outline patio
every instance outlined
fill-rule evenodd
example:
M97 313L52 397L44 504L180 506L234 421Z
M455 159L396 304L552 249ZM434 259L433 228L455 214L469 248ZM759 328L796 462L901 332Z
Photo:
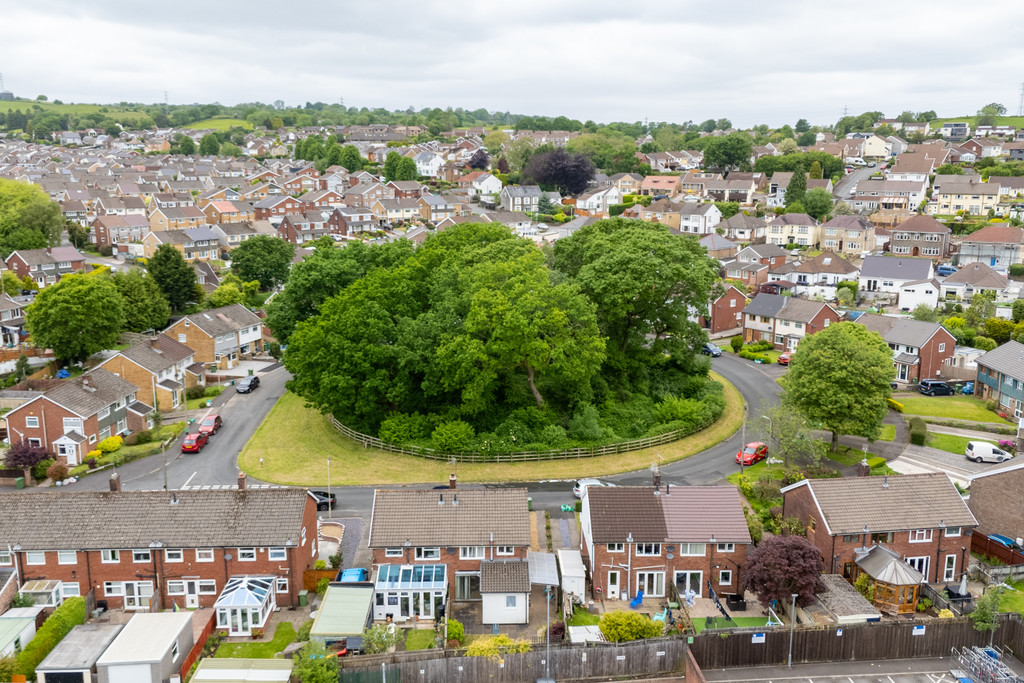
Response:
M465 601L449 603L450 616L462 623L467 634L476 635L490 635L498 632L516 638L525 638L531 640L543 638L546 624L546 615L544 586L533 585L530 596L529 619L528 624L499 624L496 632L491 624L482 624L482 601ZM551 607L551 622L557 621L558 604L553 601Z

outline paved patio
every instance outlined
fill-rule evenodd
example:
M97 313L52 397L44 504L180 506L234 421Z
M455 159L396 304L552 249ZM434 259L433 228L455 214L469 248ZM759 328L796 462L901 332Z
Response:
M497 633L508 635L517 638L524 638L532 640L543 638L546 625L546 614L544 588L538 585L533 585L530 597L529 624L502 624L497 626ZM489 635L495 633L493 625L482 623L482 601L477 601L450 603L450 615L463 624L466 634ZM552 603L551 608L552 622L556 621L557 604Z

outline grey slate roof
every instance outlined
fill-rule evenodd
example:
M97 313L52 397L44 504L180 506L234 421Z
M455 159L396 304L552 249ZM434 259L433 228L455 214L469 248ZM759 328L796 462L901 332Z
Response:
M102 368L98 368L75 378L69 379L46 391L45 397L83 417L89 417L119 400L135 394L140 389L133 384Z
M494 560L481 562L480 593L529 593L531 589L528 562L524 560Z
M728 229L754 229L768 225L765 221L755 216L751 216L740 212L720 222L717 227Z
M930 277L932 261L926 258L898 257L869 255L865 257L861 269L861 277L880 278L890 278L904 280L922 280Z
M86 670L91 669L99 658L123 628L124 624L106 624L93 623L77 625L58 643L36 669L38 671Z
M864 325L869 329L880 334L886 342L905 345L919 348L931 338L941 327L938 323L934 323L866 313L857 318L856 322Z
M594 543L623 543L631 536L633 542L680 542L707 543L713 536L716 542L750 544L750 537L738 491L734 486L670 486L661 488L656 495L652 487L610 487L590 488L587 493Z
M156 540L171 548L260 547L298 546L308 493L304 489L274 488L276 489L153 491L93 492L43 492L30 496L0 492L0 537L4 545L19 546L24 550L82 550L146 548ZM58 509L67 514L59 525L39 525L38 521Z
M530 546L530 528L526 488L501 489L417 490L413 489L391 490L379 489L375 491L369 542L370 548L403 546L407 541L414 546L441 546L445 547L495 545Z
M1024 344L1011 340L984 354L977 359L977 364L990 368L1013 378L1024 379Z
M702 238L698 243L710 251L733 248L737 246L730 240L716 233L712 233Z
M925 529L937 529L943 523L948 527L974 527L978 523L946 473L941 473L911 474L888 477L864 477L804 480L783 489L784 493L806 485L810 490L830 535L863 534L866 525L870 534Z
M826 304L816 301L767 293L760 293L744 308L743 313L753 315L776 318L808 323Z

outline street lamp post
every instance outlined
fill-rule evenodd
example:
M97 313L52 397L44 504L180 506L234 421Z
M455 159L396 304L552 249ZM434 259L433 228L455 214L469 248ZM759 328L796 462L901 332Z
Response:
M327 470L328 492L328 499L327 504L329 516L329 519L332 519L332 505L331 492L330 469L331 458L329 455L327 458Z
M789 649L787 668L792 668L792 652L793 640L796 616L795 609L795 604L798 594L791 594L792 600L791 615L790 613L791 623Z

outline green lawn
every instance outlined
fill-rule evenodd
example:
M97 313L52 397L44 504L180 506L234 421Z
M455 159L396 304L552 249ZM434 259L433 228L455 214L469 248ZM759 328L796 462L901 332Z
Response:
M930 432L926 441L927 446L960 455L965 453L969 441L976 440L969 437L954 435ZM994 445L998 445L996 441L986 440Z
M405 648L407 651L412 650L423 650L433 647L435 643L435 637L433 629L409 629L407 635L405 643Z
M187 404L188 410L193 411L206 406L206 402L220 395L224 391L225 387L221 386L211 386L206 389L206 394L203 398L187 399Z
M579 608L575 608L571 617L567 620L566 625L571 626L599 625L600 618L598 615L589 613L587 610Z
M215 658L244 658L267 659L274 658L277 653L282 652L287 645L294 641L296 633L290 622L280 622L277 627L271 640L263 641L236 643L222 643L216 651Z
M323 486L327 481L326 458L330 453L335 464L331 472L332 483L339 485L366 485L447 481L451 470L448 462L363 448L360 444L341 435L319 411L305 407L303 399L287 391L274 407L241 452L238 463L241 469L262 481L299 486ZM657 447L624 453L592 457L533 462L499 463L459 463L459 479L469 482L534 481L541 479L570 479L584 475L594 477L630 471L649 465L656 458L665 463L685 458L719 443L739 430L744 412L742 398L737 389L715 373L710 373L714 379L723 383L726 405L722 418L708 428L689 437Z
M896 426L889 424L883 424L878 439L880 441L891 442L894 440L896 433Z
M183 126L186 128L199 130L210 129L221 131L226 131L233 127L241 127L250 130L254 127L252 124L244 120L235 118L213 118L199 121Z
M768 464L767 460L763 460L753 465L743 468L743 474L748 476L753 481L757 481L766 476L776 479L781 479L785 476L786 469L783 464ZM732 458L733 466L738 469L727 477L727 481L735 485L739 482L740 472L738 471L739 465L735 463L734 458Z
M1007 583L1016 590L1004 590L1000 597L999 608L999 612L1016 612L1024 614L1024 581L1010 581Z
M902 397L895 399L904 405L904 414L942 418L950 418L980 422L989 422L1001 424L1012 424L986 408L983 402L973 398L958 396L941 396L931 397L920 395L915 396Z
M722 617L713 617L711 628L728 628L755 627L766 626L769 620L764 617L741 617L728 620ZM700 633L707 628L706 618L697 618L692 620L696 632Z

